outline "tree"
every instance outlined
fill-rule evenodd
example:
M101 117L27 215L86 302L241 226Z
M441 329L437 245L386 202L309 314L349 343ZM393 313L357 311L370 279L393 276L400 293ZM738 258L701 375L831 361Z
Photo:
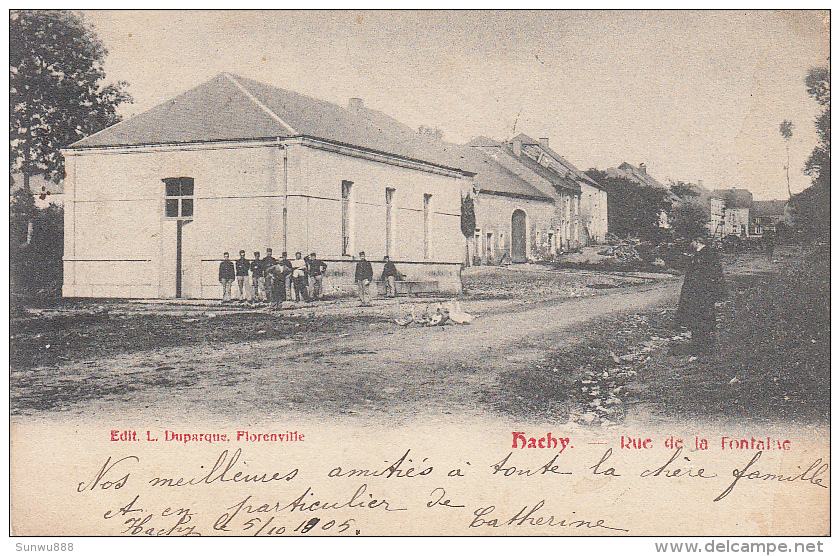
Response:
M620 237L637 237L642 239L656 241L660 235L660 215L669 208L667 190L654 187L640 185L626 178L620 177L611 177L605 172L592 168L585 173L606 188L607 193L608 211L608 226L609 232Z
M107 51L92 29L85 25L80 16L68 11L19 10L10 12L10 172L24 174L23 190L29 193L29 177L40 173L57 182L65 176L64 161L59 150L80 139L120 121L115 109L121 104L133 101L125 89L128 83L104 84L105 74L103 66Z
M30 229L31 241L26 243L17 241L10 236L9 250L10 264L10 288L16 302L24 298L35 297L40 300L61 296L63 243L63 208L53 205L41 210L31 205L33 198L21 189L12 194L12 210L30 210ZM10 224L14 225L17 219L11 219Z
M469 267L470 256L469 255L469 242L474 237L476 225L476 221L474 200L471 194L462 195L461 202L461 229L462 233L466 239L466 263Z
M790 178L789 173L790 161L789 144L793 134L794 125L793 125L792 121L785 119L780 125L780 133L785 141L787 157L787 163L785 167L786 172L787 186L789 194L789 198L793 198L790 187Z
M810 240L830 239L831 218L830 211L831 200L829 187L811 186L794 196L792 201L793 209L794 230Z
M669 180L669 189L676 195L681 198L694 198L699 197L699 192L691 184L680 181L674 182L673 180Z
M694 203L681 203L673 208L669 215L673 233L676 238L689 239L704 235L707 231L706 225L708 218L704 208Z
M805 80L807 91L824 110L815 121L819 141L805 164L804 173L812 177L812 185L792 198L792 204L795 229L809 239L817 240L830 238L831 217L830 210L831 201L830 195L830 71L827 67L817 67L810 70Z
M819 140L818 144L806 162L805 169L806 174L812 176L812 185L823 187L830 190L830 71L828 67L818 67L810 70L805 80L808 93L813 97L824 110L815 122Z

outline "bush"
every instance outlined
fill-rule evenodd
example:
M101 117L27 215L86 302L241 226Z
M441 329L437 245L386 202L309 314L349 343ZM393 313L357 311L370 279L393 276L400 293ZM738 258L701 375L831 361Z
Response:
M10 273L12 294L18 297L27 298L37 297L43 299L60 297L63 278L63 208L53 205L45 209L33 209L31 221L31 237L27 244L28 227L22 211L17 211L13 201L10 222L10 234Z

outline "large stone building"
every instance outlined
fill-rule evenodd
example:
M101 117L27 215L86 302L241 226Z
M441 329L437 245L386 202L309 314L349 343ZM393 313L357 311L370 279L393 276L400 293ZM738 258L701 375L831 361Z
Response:
M66 148L64 296L147 298L219 298L218 267L223 252L261 251L315 252L328 263L325 290L349 288L353 280L353 255L364 249L375 262L373 271L387 253L410 280L433 281L443 291L460 291L460 265L463 260L463 237L460 231L460 193L471 186L472 173L457 166L456 159L409 134L400 135L389 119L353 98L347 108L226 73L148 111L84 139Z
M541 138L537 142L523 133L512 141L519 139L522 143L524 153L528 155L534 160L558 174L566 180L575 184L575 190L580 187L580 194L578 211L580 230L580 238L579 243L583 245L603 243L608 230L607 193L604 187L585 173L581 171L549 146L549 138Z

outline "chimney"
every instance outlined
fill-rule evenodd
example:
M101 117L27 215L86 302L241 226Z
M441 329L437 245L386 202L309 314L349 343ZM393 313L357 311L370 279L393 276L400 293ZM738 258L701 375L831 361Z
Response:
M642 174L646 174L646 164L644 163L640 163L639 165L639 169Z
M522 140L517 138L513 140L513 152L515 156L520 157L522 154Z
M350 113L356 115L360 112L363 107L363 100L360 98L354 98L349 98L348 105L348 109Z
M698 188L702 188L703 186L703 180L699 179L698 180L697 182Z
M545 149L549 149L549 138L545 137L543 137L538 139L541 146Z

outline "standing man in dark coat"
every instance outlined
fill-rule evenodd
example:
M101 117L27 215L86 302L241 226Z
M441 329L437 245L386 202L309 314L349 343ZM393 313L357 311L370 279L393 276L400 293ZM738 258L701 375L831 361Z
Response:
M373 270L370 261L366 260L364 251L359 253L360 260L356 263L355 272L355 281L357 285L359 298L362 306L371 306L371 296L369 288L373 277Z
M384 258L384 266L382 274L382 277L385 282L386 288L386 296L392 298L396 297L396 280L402 280L403 276L397 269L394 263L390 259L387 255Z
M773 230L767 229L762 235L762 241L764 252L768 262L772 263L774 253L775 245L775 234Z
M292 281L292 264L287 252L283 250L279 263L284 269L283 277L284 285L284 300L287 299L291 300L294 297Z
M315 300L320 300L322 296L324 274L327 267L326 263L317 258L317 254L313 252L310 254L308 262L308 272L310 279L310 286L312 290L312 298Z
M692 241L693 252L687 268L676 315L676 325L688 328L691 332L691 352L696 355L711 355L714 349L716 316L715 303L726 300L727 290L720 260L717 252L706 238L697 238Z
M262 301L261 291L264 295L265 282L264 279L263 262L260 258L260 252L254 252L254 259L251 261L250 268L252 275L252 287L253 293L251 302L255 304Z
M278 309L282 309L282 304L286 299L285 276L286 272L286 268L282 261L279 261L278 263L265 269L265 273L272 276L271 285L272 283L271 300L271 307Z
M268 268L276 265L278 261L273 257L271 248L267 248L265 257L261 262L264 279L264 288L266 297L268 302L271 303L275 301L273 294L273 282L274 274L266 272Z
M221 262L219 268L219 281L223 287L222 303L227 303L231 301L231 285L236 277L234 263L229 258L229 253L225 252L223 256L224 258Z
M239 291L239 298L240 302L244 301L246 297L245 289L246 282L249 274L250 266L250 262L246 259L244 250L239 251L239 258L235 262L236 279Z

